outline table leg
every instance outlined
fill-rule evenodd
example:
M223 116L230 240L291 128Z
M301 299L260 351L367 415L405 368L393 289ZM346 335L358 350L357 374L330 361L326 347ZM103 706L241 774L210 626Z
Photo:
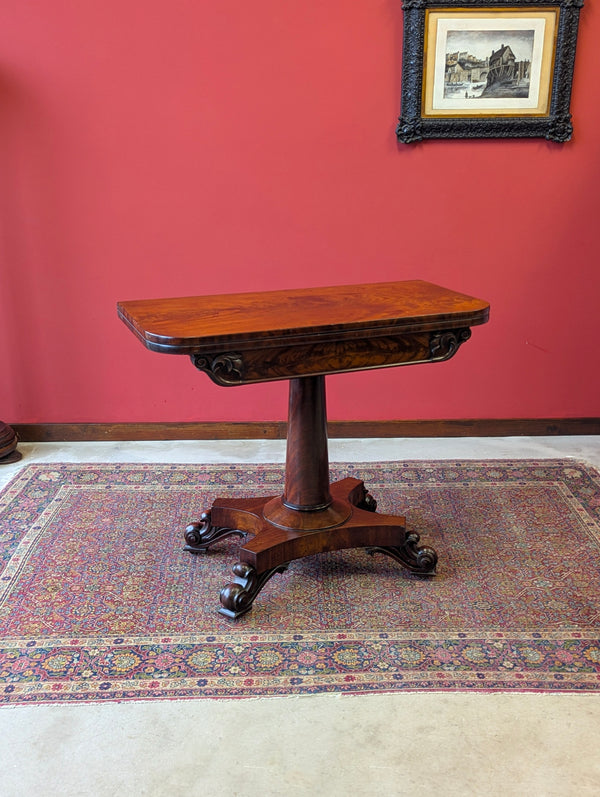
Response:
M232 534L252 537L240 547L240 562L233 567L235 580L222 589L220 613L234 620L249 611L255 598L272 576L285 570L291 561L310 555L337 550L362 547L372 554L381 553L390 556L412 572L422 575L433 575L438 557L432 548L418 545L420 536L406 530L405 517L384 515L376 512L376 503L366 490L362 481L350 477L330 485L327 443L327 426L324 376L290 379L290 393L285 482L283 496L243 499L220 498L214 502L210 512L203 515L201 523L189 525L186 531L186 550L197 553L206 551L211 544Z

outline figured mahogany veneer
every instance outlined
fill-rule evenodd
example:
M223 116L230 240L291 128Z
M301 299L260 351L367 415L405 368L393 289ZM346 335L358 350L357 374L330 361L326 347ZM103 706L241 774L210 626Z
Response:
M361 481L352 478L329 484L325 379L326 374L447 360L470 338L470 327L487 322L490 306L485 302L420 280L297 290L119 302L118 315L151 351L189 355L194 365L222 387L287 379L291 380L284 495L249 499L217 499L209 512L186 529L187 550L199 553L228 535L251 536L240 548L240 562L234 568L235 580L221 591L221 613L234 619L247 611L266 582L295 559L326 551L357 547L390 555L412 571L424 575L433 574L438 556L433 549L418 545L419 535L406 532L405 517L376 514L376 505Z

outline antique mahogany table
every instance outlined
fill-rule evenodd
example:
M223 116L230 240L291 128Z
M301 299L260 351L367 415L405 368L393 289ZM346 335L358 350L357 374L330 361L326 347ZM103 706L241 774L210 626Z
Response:
M213 543L232 534L246 538L240 549L240 562L232 567L236 579L221 590L221 614L235 619L249 610L262 587L276 573L284 571L292 560L317 553L359 547L391 556L412 572L424 575L434 574L438 556L431 547L419 546L419 535L406 529L405 518L376 513L376 503L359 479L347 478L332 484L329 480L325 379L328 374L448 360L470 336L470 327L488 321L489 303L420 280L282 291L119 302L118 315L150 351L189 355L195 367L206 373L219 386L234 386L285 379L290 382L284 495L238 499L217 498L199 522L190 524L185 531L186 551L204 553Z

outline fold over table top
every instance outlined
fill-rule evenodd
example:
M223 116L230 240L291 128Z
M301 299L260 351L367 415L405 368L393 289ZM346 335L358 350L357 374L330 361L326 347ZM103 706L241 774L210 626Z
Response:
M148 349L158 352L192 355L196 366L207 372L218 384L229 385L277 379L448 359L469 336L469 327L485 323L490 312L487 302L419 280L206 296L126 301L118 303L118 315Z

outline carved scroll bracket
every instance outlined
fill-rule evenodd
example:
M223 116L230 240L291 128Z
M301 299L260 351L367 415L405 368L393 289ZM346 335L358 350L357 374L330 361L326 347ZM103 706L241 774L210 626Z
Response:
M236 353L227 353L216 356L191 354L191 361L196 368L204 372L217 384L223 386L239 385L243 383L243 360L241 355Z
M449 359L455 355L461 345L471 337L471 330L467 328L448 331L432 333L430 337L430 356L432 361L441 361Z

